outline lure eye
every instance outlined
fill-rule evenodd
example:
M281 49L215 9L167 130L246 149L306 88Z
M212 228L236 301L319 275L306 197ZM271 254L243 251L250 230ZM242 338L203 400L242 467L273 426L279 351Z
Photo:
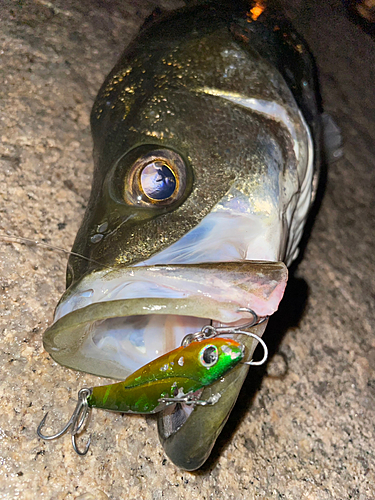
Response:
M164 149L152 151L136 159L125 178L123 197L126 202L133 205L144 206L167 206L172 204L181 199L186 190L186 167L181 157L176 153L170 150Z
M205 367L210 367L216 364L218 360L219 356L218 350L216 346L212 345L207 345L200 351L199 356L200 363Z

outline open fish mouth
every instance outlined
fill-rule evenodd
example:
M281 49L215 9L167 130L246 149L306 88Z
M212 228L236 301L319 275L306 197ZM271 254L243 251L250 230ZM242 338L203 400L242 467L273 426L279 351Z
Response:
M284 292L287 280L287 268L283 262L249 261L183 265L165 265L126 267L100 270L85 276L65 293L56 310L54 324L45 332L44 343L46 349L56 361L69 367L101 376L123 379L140 367L179 346L186 335L196 332L206 325L238 327L251 321L251 315L241 309L250 308L260 317L270 316L276 311Z

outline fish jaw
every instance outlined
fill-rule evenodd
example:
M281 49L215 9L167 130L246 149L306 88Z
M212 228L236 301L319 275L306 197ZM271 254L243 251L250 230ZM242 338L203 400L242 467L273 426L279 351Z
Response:
M66 293L56 311L55 322L45 333L44 346L56 361L68 367L102 376L118 379L124 379L136 370L160 356L178 347L186 335L197 332L203 327L210 324L236 327L251 322L253 316L240 308L249 308L259 317L269 316L276 311L285 289L288 274L286 266L281 262L237 262L193 265L127 267L111 271L105 270L87 276Z
M192 407L185 405L177 405L168 408L158 415L158 428L159 438L166 454L175 465L187 471L193 471L200 468L209 457L216 440L223 428L237 399L249 369L248 365L240 363L222 378L200 392L200 400L208 401L212 398L219 398L219 402L213 405ZM250 359L257 345L257 341L244 336L233 337L244 344ZM251 331L261 337L265 331L268 321L251 328Z

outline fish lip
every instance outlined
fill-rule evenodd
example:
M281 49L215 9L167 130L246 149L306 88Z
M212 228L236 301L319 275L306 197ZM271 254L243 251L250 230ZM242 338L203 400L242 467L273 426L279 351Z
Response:
M188 316L198 318L207 318L208 323L213 320L226 325L231 324L246 323L251 317L248 312L238 311L242 307L247 306L254 310L261 317L273 313L283 295L287 278L287 269L283 263L261 262L236 263L216 263L200 265L162 266L153 266L130 268L123 268L113 271L113 276L134 274L136 279L148 272L160 274L169 279L179 273L183 277L180 281L185 285L188 281L193 289L211 276L225 283L235 276L233 289L238 292L238 300L233 300L233 290L229 287L228 297L222 301L221 289L216 296L200 295L185 296L180 298L141 297L94 302L83 307L79 307L59 317L57 308L57 319L53 325L47 329L44 335L44 347L56 362L74 369L117 379L122 379L129 375L129 371L111 359L101 361L100 369L94 358L84 359L80 351L85 342L92 342L91 335L99 322L112 318L122 318L152 314L162 315ZM264 286L270 293L261 293L262 301L253 294L260 288L250 286L247 292L243 290L244 282L238 279L238 272L244 276L250 269L254 271L262 269L269 279ZM84 278L73 290L68 290L66 297L74 297L74 291L79 290L81 285L85 288ZM108 269L94 273L109 281ZM59 305L64 304L64 296ZM252 297L256 306L251 303ZM241 301L245 295L247 300ZM196 282L191 280L196 276ZM276 292L277 298L272 297ZM236 268L237 275L233 274Z
M167 296L172 299L195 297L205 300L211 298L218 302L230 302L237 303L238 308L249 307L262 317L272 315L277 309L284 292L288 276L287 268L283 262L257 261L240 261L236 262L215 262L199 264L161 265L144 265L116 267L100 270L83 277L72 287L67 290L61 299L55 311L55 322L66 314L91 304L124 299L143 298L158 298ZM129 286L141 284L145 286L143 290L129 291ZM156 290L150 292L151 286L156 286ZM224 317L222 321L227 322Z

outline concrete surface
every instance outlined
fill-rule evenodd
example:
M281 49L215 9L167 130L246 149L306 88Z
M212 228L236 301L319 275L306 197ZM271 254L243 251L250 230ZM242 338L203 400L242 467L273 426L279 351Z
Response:
M329 167L326 192L302 261L290 283L279 314L273 319L265 338L274 352L266 373L258 372L246 383L239 402L206 467L198 473L182 473L167 460L158 441L155 419L94 412L90 426L94 438L88 455L83 459L74 453L68 438L46 443L36 438L36 428L45 411L50 410L49 421L54 430L62 425L74 407L77 390L84 385L97 384L97 379L57 366L42 349L42 332L51 321L55 304L64 288L65 256L57 252L31 246L0 242L0 281L1 287L0 499L106 499L207 499L369 500L375 498L374 466L375 378L374 297L374 199L375 101L374 97L375 41L346 19L339 0L295 0L288 4L289 14L308 41L318 61L325 107L341 127L345 143L345 157ZM66 0L0 1L0 96L0 232L23 236L70 249L88 198L92 167L88 114L101 82L146 15L158 4L153 1ZM171 0L161 5L170 9L179 5Z

